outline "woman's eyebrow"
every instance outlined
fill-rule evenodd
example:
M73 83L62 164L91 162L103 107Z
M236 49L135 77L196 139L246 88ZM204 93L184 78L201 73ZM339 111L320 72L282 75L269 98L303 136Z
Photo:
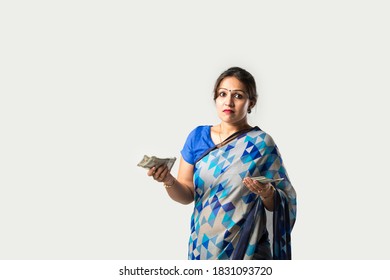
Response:
M222 90L220 89L226 90L231 92L233 91L237 91L246 92L244 90L240 89L236 89L230 90L226 88L220 88L217 90Z

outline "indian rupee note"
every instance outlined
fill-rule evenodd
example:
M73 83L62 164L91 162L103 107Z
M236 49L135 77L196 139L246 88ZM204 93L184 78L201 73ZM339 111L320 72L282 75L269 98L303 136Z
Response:
M175 157L171 158L159 158L155 156L152 156L150 157L146 155L144 155L143 159L136 165L147 169L154 167L156 167L157 168L165 164L168 168L168 170L171 170L176 160L176 158Z
M268 178L264 176L260 176L256 177L251 177L251 179L256 180L261 183L266 184L266 183L279 182L285 179L283 178L278 178L274 179L272 178Z

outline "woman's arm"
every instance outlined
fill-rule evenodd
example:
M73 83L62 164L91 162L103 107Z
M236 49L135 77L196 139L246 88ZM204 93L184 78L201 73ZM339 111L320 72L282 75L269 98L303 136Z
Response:
M171 174L166 166L162 166L158 168L152 168L147 172L148 176L153 176L154 179L159 182L163 182L166 188L168 194L173 200L183 204L188 204L194 201L194 191L193 178L194 166L188 163L181 157L180 162L177 179Z

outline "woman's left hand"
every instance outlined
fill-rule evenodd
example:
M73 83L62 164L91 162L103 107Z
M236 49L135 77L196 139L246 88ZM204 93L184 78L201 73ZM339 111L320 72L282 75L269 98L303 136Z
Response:
M248 189L257 195L261 196L263 198L267 198L271 196L273 196L275 190L271 183L268 183L264 184L252 179L248 177L244 178L243 182Z

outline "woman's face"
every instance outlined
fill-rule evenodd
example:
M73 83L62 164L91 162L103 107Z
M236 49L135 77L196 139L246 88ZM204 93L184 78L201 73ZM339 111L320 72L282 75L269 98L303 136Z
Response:
M215 101L218 115L221 120L228 123L235 124L239 124L247 121L246 117L247 115L248 109L251 104L248 95L245 91L245 87L237 78L233 77L225 77L221 82L217 90L217 97Z

